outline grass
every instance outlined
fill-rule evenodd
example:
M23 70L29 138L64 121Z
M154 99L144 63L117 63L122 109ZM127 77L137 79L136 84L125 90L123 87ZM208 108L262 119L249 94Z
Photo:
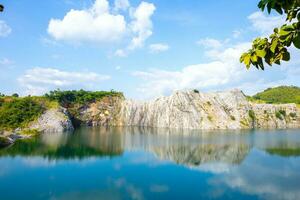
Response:
M267 89L262 92L258 93L252 97L248 97L248 100L253 101L265 103L277 104L288 103L293 103L300 104L300 88L295 86L279 86L281 87L269 88Z

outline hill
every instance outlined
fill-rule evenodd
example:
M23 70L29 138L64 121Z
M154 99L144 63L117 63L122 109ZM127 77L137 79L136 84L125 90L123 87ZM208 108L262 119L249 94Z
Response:
M269 88L265 90L262 92L258 93L252 97L255 100L262 101L268 103L293 103L300 104L300 87L292 86L278 86L280 87L270 88Z

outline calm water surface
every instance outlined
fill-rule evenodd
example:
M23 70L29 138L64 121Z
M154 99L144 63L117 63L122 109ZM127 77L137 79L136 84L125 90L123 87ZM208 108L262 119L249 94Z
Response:
M300 130L260 131L255 131L239 133L235 132L203 133L195 131L179 131L163 129L119 128L83 128L72 134L50 134L26 141L20 141L11 147L0 150L0 199L6 200L19 199L115 199L132 199L136 200L153 199L243 199L298 200L300 196Z

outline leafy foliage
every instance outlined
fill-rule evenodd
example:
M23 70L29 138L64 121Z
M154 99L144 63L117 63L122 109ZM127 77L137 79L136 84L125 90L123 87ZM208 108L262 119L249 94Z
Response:
M287 17L286 20L288 22L279 28L275 28L273 34L271 34L269 38L258 38L253 41L252 48L247 52L243 53L240 59L240 62L245 64L248 70L252 64L255 68L265 70L264 62L271 66L275 63L276 64L280 65L282 61L290 61L290 54L287 49L289 47L293 44L296 48L300 49L300 0L261 0L258 5L258 6L263 12L266 8L269 14L270 14L272 10L276 11L280 14L286 14Z
M253 96L253 99L262 101L268 103L293 103L300 104L300 89L299 87L291 86L279 86L281 87L269 88L267 89L262 92L258 93L257 94Z
M34 120L43 112L45 108L42 105L35 101L30 97L20 98L16 98L6 97L4 98L0 98L0 130L10 130L15 129L19 127L23 127L27 126L28 123Z
M248 113L249 117L254 121L256 118L255 114L253 110L249 110Z
M281 111L276 111L275 114L276 118L280 119L281 120L285 119L284 118L284 116Z
M93 102L106 96L123 96L123 94L122 93L113 91L114 90L108 91L96 91L94 92L81 90L77 91L76 90L68 91L55 90L50 92L46 94L45 93L45 97L52 101L57 101L62 105L66 107L68 107L72 104L84 104Z

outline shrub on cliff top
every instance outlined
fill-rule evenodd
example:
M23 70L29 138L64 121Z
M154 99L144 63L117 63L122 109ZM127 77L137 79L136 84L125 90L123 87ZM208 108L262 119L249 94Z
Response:
M43 112L45 108L40 104L30 97L18 98L5 97L0 99L0 130L11 130L15 129L19 127L25 127L29 124L28 123L36 119Z
M252 99L263 101L267 103L295 103L300 104L300 89L299 87L291 86L281 86L279 87L271 88L267 89L262 92L258 93L252 97L254 98Z
M112 91L94 91L96 92L82 90L76 91L77 90L67 91L55 90L50 92L46 94L45 93L45 97L53 101L53 100L57 101L64 106L68 107L71 104L84 104L89 103L107 96L123 96L123 94L122 93L111 90Z

